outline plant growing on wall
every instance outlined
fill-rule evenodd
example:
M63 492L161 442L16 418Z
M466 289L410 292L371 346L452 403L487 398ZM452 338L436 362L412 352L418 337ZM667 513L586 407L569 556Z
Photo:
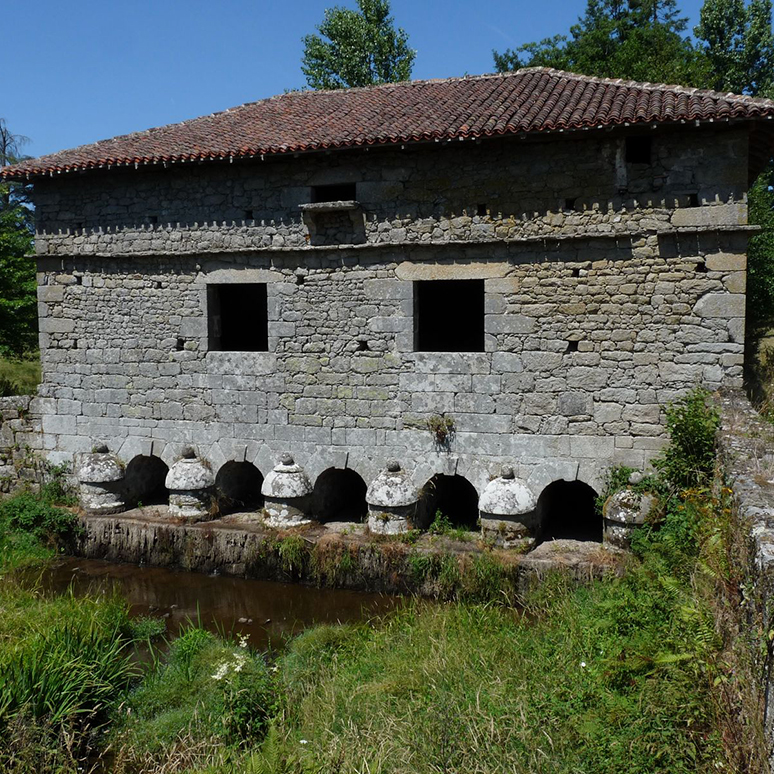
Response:
M442 414L430 416L427 421L427 428L433 436L437 446L444 449L448 449L455 433L455 425L453 417Z

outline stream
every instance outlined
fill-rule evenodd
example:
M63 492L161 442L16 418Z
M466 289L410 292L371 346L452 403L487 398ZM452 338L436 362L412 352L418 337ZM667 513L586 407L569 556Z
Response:
M64 593L71 587L76 595L116 591L128 601L131 615L161 617L165 618L168 638L173 638L188 621L199 622L208 630L227 635L248 635L251 647L261 650L281 650L289 638L306 628L321 623L344 623L365 620L391 612L405 601L402 597L337 589L323 589L295 584L221 576L212 576L180 570L115 563L99 560L76 558L58 559L43 570L24 573L29 584L38 583L42 590L52 593Z

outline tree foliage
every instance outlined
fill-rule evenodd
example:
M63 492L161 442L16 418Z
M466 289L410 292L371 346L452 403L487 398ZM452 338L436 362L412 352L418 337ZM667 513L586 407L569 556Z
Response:
M0 295L0 355L20 357L37 347L37 314L35 264L29 256L32 250L33 238L32 212L28 206L28 185L0 183ZM6 166L20 159L20 149L27 138L11 133L4 120L0 118L0 166Z
M752 95L766 94L774 85L774 40L771 23L772 1L766 0L706 0L701 8L700 23L694 30L696 42L686 35L687 20L681 16L675 0L588 0L585 13L566 35L558 35L499 53L493 52L496 70L503 72L529 66L547 66L597 76L682 84Z
M585 14L570 28L569 36L559 35L494 54L496 70L503 72L529 66L546 66L603 77L627 78L641 81L688 82L694 79L699 63L698 53L685 33L688 21L679 15L675 0L588 0Z
M697 37L702 43L701 53L705 59L705 85L716 90L756 95L769 93L774 83L774 40L771 23L772 5L771 0L753 0L746 6L744 0L705 0L700 13L700 22L695 31Z
M409 47L407 33L402 29L395 29L390 13L389 0L357 0L358 11L337 7L325 11L324 20L317 28L320 35L313 34L303 37L304 51L301 69L312 89L335 89L409 80L416 52Z

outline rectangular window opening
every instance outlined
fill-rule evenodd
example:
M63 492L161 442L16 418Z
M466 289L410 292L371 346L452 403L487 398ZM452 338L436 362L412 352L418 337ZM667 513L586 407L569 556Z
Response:
M208 311L208 327L209 351L218 351L259 352L268 350L268 321L267 288L265 283L209 285L207 289Z
M338 183L340 184L321 185L312 187L312 202L317 203L341 201L356 201L356 183Z
M484 280L427 280L414 282L415 326L415 351L426 352L484 352Z
M652 152L652 137L640 135L636 136L625 137L625 157L627 163L636 164L650 164Z

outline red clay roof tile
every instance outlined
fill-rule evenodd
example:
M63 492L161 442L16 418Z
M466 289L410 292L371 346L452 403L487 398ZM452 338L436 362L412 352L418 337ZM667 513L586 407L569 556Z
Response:
M111 166L246 157L370 145L485 137L517 133L530 133L638 123L771 118L774 114L774 101L682 87L589 77L545 68L528 68L508 74L407 82L348 90L293 92L188 121L110 139L34 159L0 170L1 177L11 179Z

